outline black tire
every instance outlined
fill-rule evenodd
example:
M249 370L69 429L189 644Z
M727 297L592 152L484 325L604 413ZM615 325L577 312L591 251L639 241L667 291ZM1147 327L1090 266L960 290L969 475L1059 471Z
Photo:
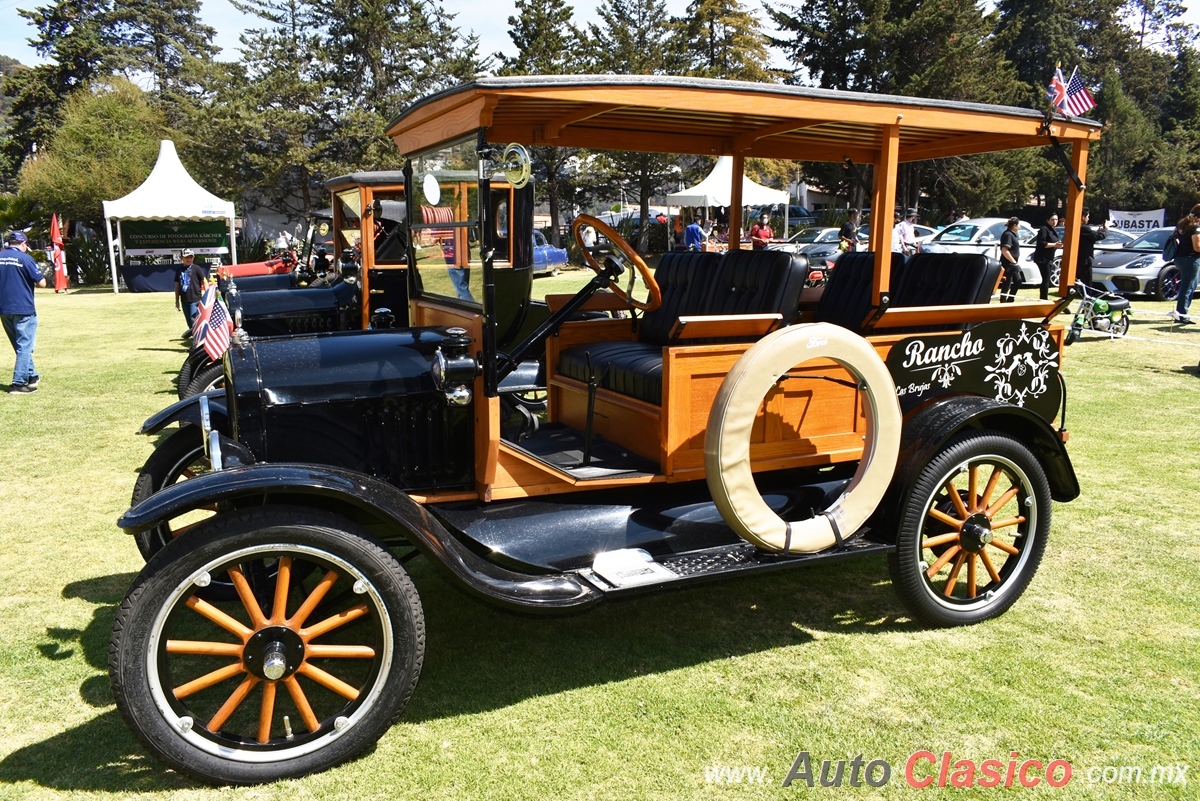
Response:
M187 389L193 377L194 371L194 365L189 355L185 360L179 371L177 382L177 394L180 400L185 399Z
M1064 345L1070 346L1079 339L1082 331L1074 325L1071 325L1067 330L1064 337Z
M223 389L225 380L223 363L217 362L208 365L196 373L183 397L192 397L216 389Z
M209 470L210 465L204 451L201 429L197 426L186 424L161 442L147 460L139 472L132 495L131 505L136 505L166 487ZM134 537L141 554L148 561L167 543L180 533L180 527L171 521L166 521L154 528L136 533Z
M933 626L953 626L977 623L1002 614L1022 595L1041 562L1050 528L1051 502L1049 485L1040 464L1025 445L1009 435L992 431L972 431L953 440L922 468L901 511L896 550L888 559L896 589L915 618ZM970 498L973 485L976 497Z
M1155 282L1155 299L1162 301L1173 301L1177 299L1180 291L1181 273L1173 264L1168 264L1161 269Z
M119 713L144 745L163 762L202 780L222 784L254 784L301 776L332 767L369 749L402 714L416 686L424 656L425 638L423 615L415 587L395 557L361 528L337 515L301 507L259 507L223 515L171 542L139 575L118 609L109 650L109 677ZM206 606L195 601L195 587L215 571L232 571L243 577L244 600ZM290 575L281 615L276 597L279 574ZM267 673L266 661L277 650L282 675ZM241 633L216 622L221 612L234 619ZM301 616L301 605L311 601L317 605ZM318 588L327 582L333 586L327 594Z
M1129 311L1125 311L1118 320L1113 323L1110 330L1116 336L1122 337L1127 334L1130 326Z

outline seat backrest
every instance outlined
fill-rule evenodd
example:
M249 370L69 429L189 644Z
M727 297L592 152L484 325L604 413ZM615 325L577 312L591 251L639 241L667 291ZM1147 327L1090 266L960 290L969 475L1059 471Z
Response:
M895 308L926 306L984 304L989 302L1001 270L1000 263L981 254L959 253L920 253L909 259L901 276L892 280L891 306Z
M677 319L682 316L703 314L704 303L710 283L718 272L722 256L716 253L673 251L663 254L655 273L655 279L662 293L662 303L659 308L644 315L639 326L638 338L641 342L663 346L669 344L669 335Z
M872 309L871 290L872 286L875 254L871 252L851 252L842 254L838 259L836 265L828 274L828 279L815 314L816 321L832 323L859 333L863 322ZM894 286L904 281L905 260L902 254L892 253L890 284Z
M796 318L800 298L809 270L809 263L806 256L782 251L758 250L732 250L721 257L719 268L709 283L701 314L720 315L782 313L784 325L790 324Z

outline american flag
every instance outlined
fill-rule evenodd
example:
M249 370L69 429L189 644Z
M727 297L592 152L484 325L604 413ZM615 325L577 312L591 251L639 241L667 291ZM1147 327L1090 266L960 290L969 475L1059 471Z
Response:
M215 285L210 285L204 295L196 318L193 337L196 344L202 344L209 358L216 362L230 347L230 337L233 330L233 323L221 300L217 297Z
M1080 116L1096 106L1095 101L1079 75L1076 67L1066 86L1065 110L1074 116Z

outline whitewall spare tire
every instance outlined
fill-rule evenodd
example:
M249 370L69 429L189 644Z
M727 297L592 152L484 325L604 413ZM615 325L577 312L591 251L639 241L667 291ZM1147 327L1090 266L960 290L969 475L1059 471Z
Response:
M723 382L709 415L705 441L705 463L708 488L725 521L744 539L764 549L777 552L812 553L829 547L858 530L878 507L893 477L899 448L902 419L893 381L884 362L869 342L847 330L826 322L785 327L755 343L738 361ZM866 417L863 458L845 492L827 511L810 519L791 523L784 521L766 504L755 484L750 463L750 437L752 425L766 395L790 369L814 359L831 359L846 369L859 385Z

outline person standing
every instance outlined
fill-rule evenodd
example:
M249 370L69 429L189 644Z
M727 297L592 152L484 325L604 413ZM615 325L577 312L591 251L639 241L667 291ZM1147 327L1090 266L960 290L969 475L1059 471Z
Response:
M1200 280L1200 204L1195 204L1187 215L1179 221L1173 233L1176 242L1175 263L1180 272L1180 290L1178 295L1176 308L1171 315L1176 322L1185 324L1191 322L1188 314L1192 297Z
M34 287L47 287L47 282L34 261L29 255L26 235L19 230L8 234L5 239L6 247L0 251L0 321L16 355L13 377L9 390L9 394L28 394L38 390L40 378L34 366L33 357L37 327L37 317L34 302Z
M900 232L900 242L903 253L908 257L916 253L916 246L915 223L918 213L915 208L907 208L904 220L899 224Z
M1063 244L1056 230L1058 219L1057 214L1052 212L1037 233L1034 253L1032 259L1038 266L1041 274L1040 297L1043 301L1049 299L1051 271L1055 248L1061 248Z
M191 336L193 324L208 281L207 271L201 265L194 263L194 254L192 250L186 248L181 255L183 269L177 277L175 288L176 310L182 308L188 327L183 336L187 337Z
M1092 268L1094 261L1094 251L1095 243L1106 238L1108 233L1105 225L1094 227L1089 225L1090 211L1089 207L1084 207L1082 213L1077 260L1076 281L1082 281L1090 288L1092 281Z
M703 220L703 224L695 219L686 227L684 233L684 241L685 249L689 251L699 251L703 250L703 245L707 238L705 227L707 224L707 219Z
M1021 271L1018 263L1019 259L1020 247L1017 231L1020 221L1016 216L1008 218L1005 229L1000 238L1000 259L1003 270L1003 276L1000 289L1000 303L1011 303L1015 301L1016 295L1021 283Z
M847 221L843 223L839 231L839 250L842 252L855 252L857 248L857 238L859 223L859 210L856 208L850 208Z
M773 231L769 224L769 215L763 214L760 219L759 223L751 227L750 236L753 250L765 250L770 243L774 236Z
M898 209L894 214L891 242L891 252L904 254L901 223L902 221Z

